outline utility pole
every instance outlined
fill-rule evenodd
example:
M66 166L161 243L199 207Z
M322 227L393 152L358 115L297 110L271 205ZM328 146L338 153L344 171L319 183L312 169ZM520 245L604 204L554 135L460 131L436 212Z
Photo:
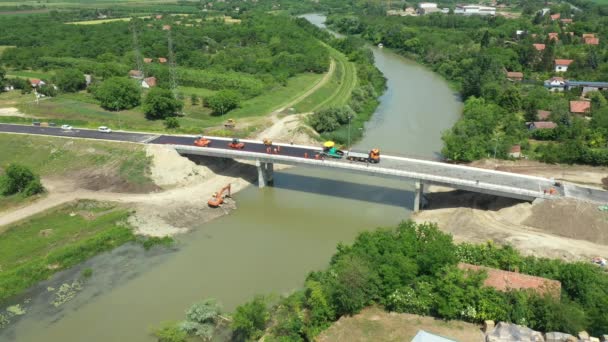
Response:
M140 51L138 41L136 29L136 24L132 21L131 20L130 27L130 28L132 32L133 46L135 54L136 63L137 69L140 72L142 79L145 78L143 65L142 61L142 57Z
M167 30L168 42L168 57L169 61L170 81L170 86L172 91L175 98L177 98L177 79L175 67L175 59L173 51L173 44L171 30L171 26L166 26L166 28L162 28Z
M350 151L350 133L351 123L352 115L349 114L348 117L348 148Z

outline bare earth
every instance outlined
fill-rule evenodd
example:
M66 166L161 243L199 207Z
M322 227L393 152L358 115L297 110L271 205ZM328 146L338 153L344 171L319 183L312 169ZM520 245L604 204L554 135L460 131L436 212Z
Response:
M399 341L410 341L416 334L418 330L422 330L458 341L475 342L480 342L484 340L484 336L479 327L473 324L460 321L444 321L429 317L410 314L396 313L389 313L377 307L365 308L361 313L351 317L342 317L318 337L317 342L344 341L354 342Z
M489 241L512 245L525 254L569 260L588 260L592 257L599 256L607 257L608 245L608 213L599 211L596 205L569 200L538 201L532 204L488 195L483 195L437 187L430 187L430 193L426 195L429 201L429 208L417 213L412 218L417 222L435 222L444 231L451 233L457 242L468 242L483 243Z

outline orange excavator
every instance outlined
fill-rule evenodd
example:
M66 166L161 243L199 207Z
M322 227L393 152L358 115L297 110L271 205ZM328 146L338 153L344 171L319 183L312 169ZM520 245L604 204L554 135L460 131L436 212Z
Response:
M194 145L201 147L208 147L211 142L210 140L205 138L202 136L199 137L199 138L194 141Z
M229 183L227 186L223 187L220 191L213 194L212 198L208 201L208 205L211 207L216 208L220 206L220 205L224 203L224 198L226 197L230 197L231 195L231 186ZM224 196L224 192L228 192L225 194Z
M238 140L240 139L235 138L228 144L228 148L229 147L233 149L243 149L245 146L246 145Z

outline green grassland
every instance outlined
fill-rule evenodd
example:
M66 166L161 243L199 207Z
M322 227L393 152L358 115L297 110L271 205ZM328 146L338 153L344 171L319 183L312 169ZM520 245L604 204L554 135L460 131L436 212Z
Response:
M308 97L295 106L297 112L310 112L325 108L345 105L350 98L351 93L357 83L357 78L355 65L351 62L340 52L328 46L330 51L330 55L337 65L334 73L328 82Z
M6 167L8 163L16 162L30 167L34 172L43 176L56 176L67 175L74 172L87 169L94 170L102 168L127 186L140 187L149 187L154 184L149 177L150 159L146 154L144 146L136 144L130 144L47 137L9 134L0 134L0 167Z
M89 201L80 201L55 208L20 222L4 227L4 231L0 236L0 303L21 292L38 282L46 279L56 272L73 266L99 253L110 250L135 238L126 222L130 211L112 204Z
M115 112L105 110L99 106L91 94L84 91L78 93L62 94L53 98L45 98L36 103L32 94L24 94L15 91L0 94L0 107L16 107L22 112L39 120L50 121L60 124L68 124L78 127L96 128L101 125L106 125L115 129L149 131L166 131L162 120L152 121L146 119L141 107ZM239 108L223 116L212 115L211 110L203 106L204 98L213 95L216 91L201 88L187 87L179 87L178 92L184 95L184 116L179 118L181 128L176 131L186 133L199 133L203 129L221 125L228 116L232 118L242 118L263 116L295 100L311 88L322 78L323 74L306 73L290 78L285 86L278 86L274 89L267 91L261 95L244 101ZM39 73L35 71L10 71L9 76L32 77L44 77L49 74ZM5 117L0 117L0 122L19 123L31 123L32 118L14 117ZM192 105L191 98L192 93L202 99L197 105Z

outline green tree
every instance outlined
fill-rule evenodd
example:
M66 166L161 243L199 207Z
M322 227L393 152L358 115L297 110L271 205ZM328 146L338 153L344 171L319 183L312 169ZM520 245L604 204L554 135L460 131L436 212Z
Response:
M1 176L0 181L0 193L5 196L21 193L26 196L31 196L43 192L44 188L41 183L38 175L34 174L30 169L25 166L18 164L10 164L6 169L4 175Z
M198 303L193 304L186 313L186 320L178 325L182 331L198 336L204 340L211 340L214 334L216 325L217 325L221 311L221 308L215 299L210 298Z
M183 108L183 102L175 98L170 90L157 87L151 89L144 99L143 108L145 114L148 119L163 119L174 116Z
M132 108L140 104L141 90L138 84L134 81L130 79L121 77L112 77L105 80L100 84L94 88L93 93L96 99L100 101L100 105L104 108L110 110L115 111Z
M521 105L522 100L520 92L518 88L511 86L506 89L501 95L499 100L499 104L504 108L510 111L515 112L521 109Z
M191 94L191 105L195 106L196 105L199 103L199 99L197 95L195 94Z
M230 90L221 90L215 94L206 98L205 105L211 109L215 115L223 115L232 110L238 107L240 103L240 97L236 91Z
M69 68L57 71L55 78L56 83L60 90L64 92L76 92L85 88L86 86L86 80L83 73L77 69Z
M0 67L0 92L4 91L5 81L5 77L6 73L5 69Z
M168 117L164 119L164 124L167 129L175 129L180 127L180 124L177 118L175 117Z
M366 260L355 255L347 255L338 260L332 267L333 272L337 275L332 281L331 291L330 295L337 315L351 315L357 313L364 307L368 305L375 299L378 292L378 284L379 280L377 275Z
M167 322L153 332L157 338L159 342L186 342L188 337L186 332L182 331L177 325L177 323Z
M481 39L480 44L482 48L486 48L489 46L490 42L490 35L488 30L485 30L485 31Z
M263 332L270 317L265 298L262 296L255 296L253 300L237 307L235 312L233 315L233 320L231 324L232 329L235 331L235 335L239 338L247 340L252 339L257 339L262 336Z

